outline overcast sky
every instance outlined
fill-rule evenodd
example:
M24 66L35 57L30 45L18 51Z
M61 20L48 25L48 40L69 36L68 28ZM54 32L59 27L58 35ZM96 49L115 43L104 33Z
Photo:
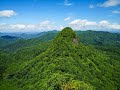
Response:
M53 30L60 30L65 27L69 26L76 30L86 30L90 29L95 30L120 30L120 0L0 0L0 32L37 32Z

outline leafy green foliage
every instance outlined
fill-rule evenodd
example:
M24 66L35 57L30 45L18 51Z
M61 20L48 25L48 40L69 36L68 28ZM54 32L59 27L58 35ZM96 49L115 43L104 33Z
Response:
M81 42L87 45L91 45L89 44L93 45L106 46L106 45L109 46L119 46L120 48L120 34L114 33L105 32L101 31L93 31L89 30L87 31L77 31L77 34L80 39Z
M16 37L9 36L5 35L7 36L1 36L0 39L0 48L1 48L7 45L12 44L18 40L20 39Z
M109 58L108 63L110 63L111 64L113 68L112 75L112 79L117 87L120 88L120 68L119 70L120 66L120 48L118 47L104 46L94 46L95 48L101 52L106 54L106 56L107 54Z
M7 63L7 67L4 71L2 75L3 75L2 81L0 85L0 89L2 90L6 87L13 87L13 89L29 90L96 90L116 90L120 88L119 83L120 85L120 69L119 71L120 60L119 62L120 56L119 43L115 44L109 44L111 43L105 44L98 43L96 44L93 43L97 41L92 42L93 40L96 36L95 34L91 34L92 35L90 40L87 40L90 42L82 44L79 40L80 35L77 36L76 33L70 28L68 27L64 29L56 36L56 32L52 37L51 33L45 36L42 36L42 38L31 39L23 41L23 42L18 49L17 47L19 43L20 42L17 42L15 50L11 49L16 52L14 52L11 60L9 60L13 62L11 63ZM7 51L5 55L4 55L2 51L3 58L8 61L7 55ZM91 45L92 44L96 46L86 46L83 44L87 44ZM53 40L48 42L48 40L50 40L54 37L55 37ZM89 38L90 34L86 37ZM84 39L80 39L83 42ZM106 48L105 45L109 45ZM111 40L107 42L112 42ZM12 43L13 47L12 48L15 46ZM116 47L111 47L113 46L118 46ZM0 63L4 65L2 62ZM104 43L103 40L102 43ZM118 40L120 39L115 39ZM96 49L93 48L95 47Z
M3 77L3 73L4 73L6 68L7 68L9 64L11 64L12 61L13 63L13 57L12 59L13 54L0 50L0 79L4 78Z
M45 42L47 42L54 38L55 37L57 32L49 32L44 35L39 37L40 38L35 38L24 40L26 39L21 39L11 44L6 45L0 49L4 49L2 50L13 52L23 48L33 46L33 47Z
M76 81L78 80L74 80L70 82L69 82L66 84L62 86L62 90L93 90L93 86L92 88L90 85L83 83L85 82Z

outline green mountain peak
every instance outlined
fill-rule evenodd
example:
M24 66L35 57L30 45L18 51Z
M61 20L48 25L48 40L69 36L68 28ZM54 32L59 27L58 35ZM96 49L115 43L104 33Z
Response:
M73 28L67 27L63 29L57 36L57 37L53 40L55 44L59 44L60 46L60 42L62 45L62 43L68 46L69 45L76 44L74 45L79 45L79 38L78 40L76 33L71 29Z
M72 29L73 28L67 27L63 29L60 33L60 35L64 36L62 37L67 37L76 38L76 34L75 33Z
M77 37L76 34L72 29L73 28L67 27L63 29L58 35L58 37L64 37L64 39L67 38L71 39L70 38L72 39Z
M76 34L71 28L67 27L60 32L58 34L52 42L51 46L45 51L34 58L28 63L23 67L15 73L9 74L7 77L7 79L12 79L21 90L96 90L94 89L101 90L110 90L112 88L113 84L110 80L109 76L110 75L106 74L111 72L106 69L109 68L109 63L107 66L106 64L107 56L101 53L96 51L94 48L90 48L86 46L84 46L81 42L79 45L79 41Z

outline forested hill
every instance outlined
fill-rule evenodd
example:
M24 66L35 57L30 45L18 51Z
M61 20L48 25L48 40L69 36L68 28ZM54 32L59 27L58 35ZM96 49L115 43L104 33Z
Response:
M116 33L112 33L100 31L93 31L90 30L86 31L76 31L76 33L81 43L82 43L86 45L104 46L119 47L120 47L120 34ZM18 37L20 38L10 39L11 40L4 38L4 39L0 37L0 49L9 51L13 51L12 52L20 49L26 47L37 45L41 43L42 42L47 42L55 38L56 36L59 32L57 31L50 31L46 32L43 32L39 34L36 34L38 36L35 36L35 34L33 36L38 38L33 38L29 39L25 38L25 39ZM24 35L25 37L25 34Z
M40 44L40 46L36 46L28 48L21 49L21 51L17 51L14 56L15 56L13 60L10 60L14 62L15 63L10 63L10 67L8 64L7 68L4 72L1 77L3 82L5 82L0 85L1 90L5 90L2 88L6 88L3 86L6 85L6 87L11 87L12 89L31 90L96 90L116 90L120 88L119 83L120 85L120 76L119 78L120 73L118 67L119 69L119 61L118 59L119 57L117 53L113 53L118 57L110 57L110 52L103 53L104 51L98 49L94 49L94 47L85 46L85 45L81 43L81 41L74 31L70 28L68 27L66 28L65 28L60 32L55 37L49 44ZM31 51L33 49L34 53ZM26 52L24 56L23 53ZM46 48L41 48L44 47Z
M93 31L89 30L87 31L76 31L76 32L82 43L86 44L87 45L92 45L107 46L116 46L120 47L120 34L118 33L113 33L101 31Z

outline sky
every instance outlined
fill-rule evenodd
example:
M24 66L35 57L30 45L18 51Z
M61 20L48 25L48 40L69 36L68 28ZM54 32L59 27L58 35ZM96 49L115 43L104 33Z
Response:
M0 32L39 32L53 30L60 30L64 28L65 27L71 27L75 30L120 30L120 0L0 0Z

